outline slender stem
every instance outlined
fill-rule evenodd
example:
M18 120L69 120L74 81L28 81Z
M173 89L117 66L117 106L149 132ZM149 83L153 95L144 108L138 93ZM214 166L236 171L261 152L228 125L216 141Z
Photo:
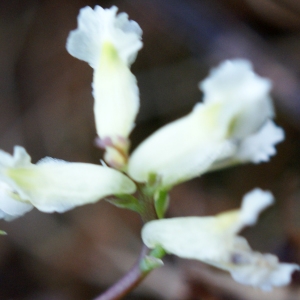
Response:
M102 294L95 298L94 300L116 300L121 299L131 291L149 274L152 269L158 267L153 265L153 267L146 270L141 269L141 262L145 259L149 252L149 249L144 245L137 261L131 269L118 281ZM138 198L142 207L140 213L143 223L146 223L152 220L157 219L157 216L153 201L153 190L148 190L143 186L137 183L137 192ZM157 252L157 258L155 252L152 251L150 255L153 254L153 257L158 259L165 255L165 252Z
M151 271L146 271L146 272L141 270L140 265L141 260L146 256L148 252L148 248L144 245L142 249L138 260L130 270L118 281L102 294L95 298L94 300L116 300L121 299L137 286L149 273Z

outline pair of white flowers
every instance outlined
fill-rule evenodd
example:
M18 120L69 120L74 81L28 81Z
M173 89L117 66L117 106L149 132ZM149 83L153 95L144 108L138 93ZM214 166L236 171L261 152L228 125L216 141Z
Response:
M166 191L176 184L198 176L205 172L226 167L234 164L251 162L258 163L267 161L276 151L274 146L284 138L283 130L275 125L272 120L274 113L272 102L269 95L271 85L270 81L255 74L250 63L245 60L225 61L210 74L199 86L204 95L203 102L197 104L190 114L161 128L140 144L129 157L129 135L134 127L134 123L139 107L139 93L135 76L130 72L130 66L142 46L141 37L142 31L136 22L128 20L128 16L124 13L117 14L117 8L104 9L96 5L94 10L89 7L81 9L78 19L78 28L70 33L67 42L67 49L70 54L89 63L94 70L93 85L95 122L100 146L106 149L104 159L110 167L83 163L71 163L46 157L36 164L31 164L30 157L22 147L15 147L13 156L3 151L0 152L0 216L7 220L20 216L35 207L44 212L63 212L76 206L95 202L110 195L134 194L138 185L154 184L157 192ZM294 264L280 264L275 256L269 254L263 255L252 251L244 238L237 236L238 232L245 226L254 224L260 211L272 203L272 194L256 189L245 196L241 209L211 217L194 217L156 220L146 223L142 231L143 242L150 248L160 246L168 252L186 258L197 259L229 271L236 281L265 289L290 283L291 273L299 267Z

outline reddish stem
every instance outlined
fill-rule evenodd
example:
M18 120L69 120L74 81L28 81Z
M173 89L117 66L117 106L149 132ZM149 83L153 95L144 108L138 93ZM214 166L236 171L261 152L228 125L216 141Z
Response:
M148 248L145 246L143 246L138 260L130 270L117 282L102 294L95 298L94 300L116 300L121 299L137 286L144 278L148 275L149 271L145 271L147 272L141 270L140 265L141 260L145 257L148 252Z

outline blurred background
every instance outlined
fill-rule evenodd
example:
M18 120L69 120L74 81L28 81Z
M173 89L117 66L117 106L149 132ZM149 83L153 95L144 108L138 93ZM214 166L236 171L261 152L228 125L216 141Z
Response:
M78 11L82 7L100 5L106 8L116 5L141 25L144 45L131 69L138 79L141 98L141 108L132 138L133 147L162 125L189 112L195 103L201 100L201 94L197 87L198 82L206 77L211 67L228 58L246 58L252 60L256 73L272 79L277 116L276 122L285 129L286 140L277 147L278 153L270 162L256 166L246 165L208 174L178 186L171 193L171 203L168 216L210 215L239 206L243 195L254 187L272 190L277 204L263 213L258 225L243 232L254 249L278 255L282 261L300 263L300 2L296 0L126 0L106 1L62 0L0 0L0 147L11 153L14 144L25 146L35 162L46 156L75 161L98 163L102 153L92 145L95 137L91 90L92 69L85 63L70 56L64 48L69 31L76 28ZM8 232L7 236L0 236L0 300L69 300L92 299L124 274L134 262L141 248L140 231L142 225L138 216L132 212L115 208L104 201L95 204L77 208L64 214L44 214L35 210L12 222L0 221L0 228ZM153 272L138 289L124 299L183 300L276 300L300 298L300 275L295 274L292 286L265 293L235 283L228 274L194 261L183 260L170 256L165 259L165 267Z

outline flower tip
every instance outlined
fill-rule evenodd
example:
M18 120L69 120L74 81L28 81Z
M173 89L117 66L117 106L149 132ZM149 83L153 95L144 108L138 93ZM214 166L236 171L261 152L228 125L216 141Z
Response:
M253 257L258 259L251 265L245 266L240 268L232 269L230 272L234 280L242 284L251 286L262 290L267 292L272 291L274 287L280 287L285 286L290 284L292 280L292 275L295 271L299 271L299 267L297 264L283 263L279 263L277 258L273 255L269 254L261 255L263 254L254 253Z
M256 164L263 162L268 162L272 156L276 155L276 150L275 145L283 141L285 137L285 134L283 129L275 124L272 120L268 120L260 129L258 132L245 138L241 143L237 155L237 159L242 162L252 162Z
M104 9L100 6L95 6L94 11L91 7L87 6L80 10L78 17L78 28L70 32L70 33L67 39L66 48L71 55L81 60L88 62L93 69L97 68L102 54L102 46L107 42L111 43L115 48L119 56L125 64L129 65L134 61L138 51L142 48L142 44L141 39L142 31L138 24L132 20L128 20L128 15L124 13L117 14L118 9L115 5L108 9Z
M241 210L240 213L240 219L244 227L245 226L251 226L255 224L260 213L262 211L268 207L269 206L273 204L274 200L272 193L268 191L264 191L258 188L255 189L249 192L243 197Z
M226 88L223 84L228 83L230 84L229 88L234 87L234 79L238 80L241 83L245 82L246 83L256 84L256 87L262 87L263 85L265 91L268 92L272 89L272 82L270 79L261 77L256 74L253 69L253 65L250 61L246 59L239 58L235 59L226 60L222 62L216 67L212 69L209 76L205 79L199 83L199 89L205 93L210 92L214 86Z

